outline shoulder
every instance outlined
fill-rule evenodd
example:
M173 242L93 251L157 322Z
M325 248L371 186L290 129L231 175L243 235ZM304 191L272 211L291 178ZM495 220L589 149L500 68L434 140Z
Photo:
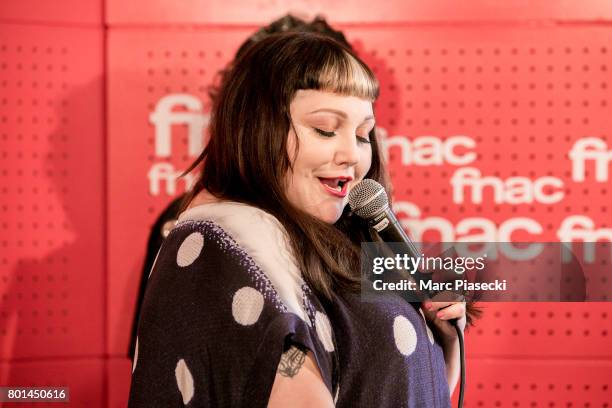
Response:
M168 238L167 247L171 247L170 252L176 251L176 261L178 265L195 262L192 258L197 257L200 264L214 261L217 267L222 269L229 263L239 265L239 271L234 265L232 273L246 275L256 285L273 294L286 310L296 314L306 322L311 323L307 307L311 293L308 289L293 255L283 226L274 216L256 207L236 202L218 202L199 205L191 208L180 214L177 224ZM208 252L207 256L200 256L200 252Z
M246 250L258 248L262 238L273 239L270 243L285 251L288 247L285 231L280 222L272 215L254 206L236 202L223 201L206 203L190 208L179 215L177 226L185 223L201 221L209 221L219 226L227 234ZM290 253L282 253L286 257L290 257Z
M274 217L259 209L239 203L220 203L197 206L180 215L179 220L162 246L148 284L139 325L131 393L132 406L151 406L150 402L158 399L163 387L151 389L151 384L168 384L175 390L177 381L187 378L189 392L186 398L179 383L184 402L193 399L192 405L237 406L267 406L281 357L290 343L309 353L312 373L318 372L323 382L316 383L321 394L330 394L337 382L338 365L333 331L323 307L304 282L289 250L282 227ZM206 381L207 375L214 372L216 381Z

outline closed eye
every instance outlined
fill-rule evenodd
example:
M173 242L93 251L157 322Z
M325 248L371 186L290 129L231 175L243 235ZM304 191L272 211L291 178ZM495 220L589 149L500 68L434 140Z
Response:
M321 129L318 128L314 128L315 131L321 135L327 137L332 137L336 135L336 133L332 131L325 131ZM359 143L371 144L369 137L356 136L357 139Z
M332 132L325 131L317 128L314 128L314 130L318 133L323 136L330 137L332 137L336 135L336 133L332 131Z
M365 137L357 136L357 140L361 143L365 143L370 144L371 142L369 138L370 137Z

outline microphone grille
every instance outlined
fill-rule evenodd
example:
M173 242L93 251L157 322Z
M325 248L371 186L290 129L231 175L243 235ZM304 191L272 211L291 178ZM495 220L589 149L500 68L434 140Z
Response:
M349 194L349 204L353 212L362 218L369 219L388 206L388 198L383 186L379 183L371 179L364 179L352 188Z

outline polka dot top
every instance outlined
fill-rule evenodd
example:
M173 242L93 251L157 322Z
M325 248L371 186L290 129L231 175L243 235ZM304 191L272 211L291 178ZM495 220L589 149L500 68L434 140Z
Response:
M262 210L241 203L225 202L200 205L184 212L160 249L149 277L138 328L128 407L266 407L281 355L288 345L295 344L311 351L337 407L451 407L442 351L417 308L398 297L386 296L362 297L358 294L337 292L332 302L320 302L303 279L278 220Z

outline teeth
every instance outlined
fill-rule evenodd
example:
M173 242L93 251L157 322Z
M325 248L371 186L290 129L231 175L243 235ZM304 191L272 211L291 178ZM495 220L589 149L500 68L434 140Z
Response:
M342 187L341 186L337 186L335 189L339 192L343 191L342 190Z

